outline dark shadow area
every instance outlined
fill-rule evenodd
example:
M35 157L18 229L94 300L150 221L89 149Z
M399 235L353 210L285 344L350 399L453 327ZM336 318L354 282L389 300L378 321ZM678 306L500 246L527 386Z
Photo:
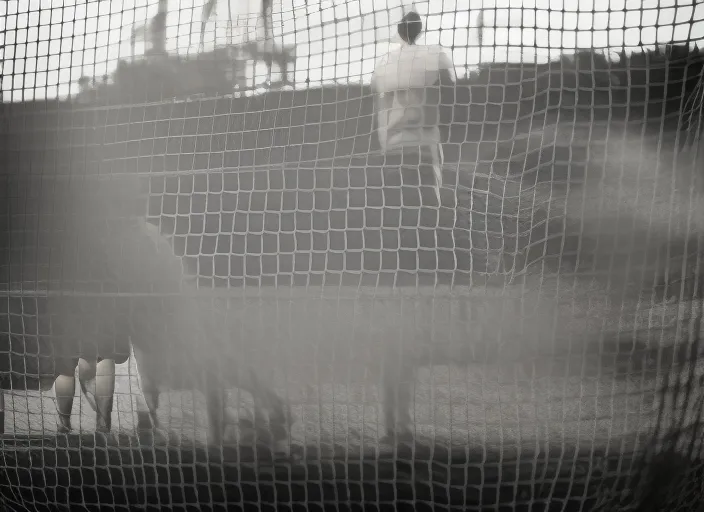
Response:
M109 510L130 507L212 510L223 508L235 510L323 510L333 506L336 510L459 510L469 507L515 506L515 510L552 510L559 505L562 510L592 510L606 489L618 489L626 475L623 469L630 466L633 455L622 451L610 454L607 450L554 446L538 450L504 451L468 449L449 452L447 448L420 446L400 448L394 456L367 456L354 460L347 459L341 446L340 453L317 457L312 449L301 462L275 460L263 450L258 450L256 462L251 449L229 450L216 454L197 447L169 447L139 448L135 439L125 438L96 443L93 435L61 441L16 438L4 440L5 475L10 486L0 484L0 488L10 510L20 500L34 504L38 510ZM44 467L36 467L32 461L42 460Z

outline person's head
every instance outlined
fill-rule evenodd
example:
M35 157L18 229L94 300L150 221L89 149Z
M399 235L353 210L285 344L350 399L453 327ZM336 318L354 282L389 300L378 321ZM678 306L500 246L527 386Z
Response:
M401 38L408 44L414 44L422 31L423 26L419 14L414 11L410 11L404 16L398 25L398 32Z

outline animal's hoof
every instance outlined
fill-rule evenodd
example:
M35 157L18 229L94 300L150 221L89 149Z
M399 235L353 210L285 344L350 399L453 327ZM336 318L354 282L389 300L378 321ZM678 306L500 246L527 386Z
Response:
M288 439L284 440L282 439L274 443L272 452L274 456L274 460L287 461L292 464L297 464L301 462L305 454L305 449L301 446L292 444Z
M271 445L271 450L273 455L275 459L290 458L291 456L291 449L289 441L279 440L281 441L274 441Z
M413 433L410 431L403 431L396 433L388 433L379 440L379 444L380 448L390 447L392 448L411 448L414 444L415 439Z
M59 423L57 425L57 433L60 434L69 434L73 431L70 425L67 425Z
M150 445L154 444L154 433L150 430L145 429L137 431L137 437L140 445Z
M138 431L138 439L141 445L165 445L169 443L169 434L170 433L155 429L147 429Z
M243 418L239 420L237 424L240 429L245 430L253 430L255 429L254 422L249 418Z
M96 426L95 432L98 433L102 434L107 435L111 433L111 427L106 425Z
M142 411L138 411L137 416L137 429L140 431L147 431L152 430L153 426L151 415L147 412Z
M114 443L115 439L109 430L103 431L96 430L93 435L93 441L96 447L105 447L110 444Z
M272 437L275 441L280 442L278 441L288 442L289 438L290 423L271 423L270 426L270 433Z

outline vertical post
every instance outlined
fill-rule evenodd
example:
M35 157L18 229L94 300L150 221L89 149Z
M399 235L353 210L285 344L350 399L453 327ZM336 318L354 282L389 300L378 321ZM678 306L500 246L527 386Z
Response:
M482 62L482 54L484 38L485 22L485 12L482 6L478 14L477 21L477 29L478 33L477 37L479 50L478 64L480 65Z
M233 19L232 15L231 4L229 0L228 1L228 10L227 33L227 47L230 48L233 43Z
M0 388L0 435L3 435L5 432L5 407L4 390Z
M148 23L149 36L152 52L161 56L166 54L166 23L168 12L168 0L159 0L158 5L158 12Z

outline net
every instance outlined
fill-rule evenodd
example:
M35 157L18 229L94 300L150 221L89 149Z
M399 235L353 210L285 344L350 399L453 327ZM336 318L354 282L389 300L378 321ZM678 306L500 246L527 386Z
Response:
M38 2L8 1L1 7L3 55L0 195L0 383L3 426L0 499L7 510L170 508L191 509L343 509L696 510L701 504L701 265L704 200L702 121L704 90L704 6L697 2L576 6L569 2L428 2L263 2L250 14L241 4L160 2L96 2L48 8ZM399 19L414 8L425 26L417 45L440 45L452 60L456 82L434 86L438 61L424 60L423 108L434 115L444 157L439 201L433 191L433 164L424 150L381 148L378 119L381 95L369 85L380 58L410 51L396 34Z

